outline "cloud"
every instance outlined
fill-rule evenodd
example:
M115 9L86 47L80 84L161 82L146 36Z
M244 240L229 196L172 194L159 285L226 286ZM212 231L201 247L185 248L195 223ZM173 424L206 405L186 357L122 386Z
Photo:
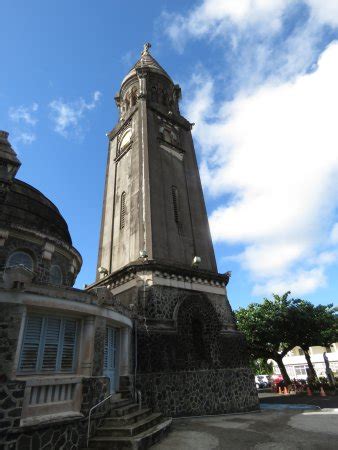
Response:
M263 36L269 36L281 30L284 21L289 11L297 7L307 7L310 19L321 25L325 24L333 26L338 26L338 2L334 0L255 0L204 0L196 7L191 10L185 15L165 12L163 16L166 26L167 33L174 43L181 49L189 37L200 38L206 36L212 39L218 38L227 39L236 31L241 31L254 28L254 33Z
M14 133L14 137L13 142L25 144L23 145L29 145L33 143L36 139L36 134L31 132L23 132L17 131Z
M92 96L92 101L87 102L82 98L72 102L65 102L63 99L53 100L49 105L51 113L51 119L54 124L54 131L55 131L65 137L75 135L79 136L81 129L80 122L84 117L86 112L94 109L97 105L101 96L100 91L95 91Z
M193 97L188 99L185 110L190 120L196 122L194 134L201 149L201 173L204 186L210 195L221 199L218 206L209 217L214 240L243 246L243 250L237 257L243 268L249 271L255 283L253 292L266 294L285 288L300 293L310 292L325 284L325 265L334 263L337 259L335 247L338 241L338 226L335 222L335 211L337 200L338 153L336 131L336 118L338 114L338 92L335 85L338 74L338 42L328 46L322 54L314 71L300 75L292 80L277 83L265 82L252 93L238 92L233 101L215 102L215 80L203 70L192 78Z
M236 246L239 252L229 258L237 261L249 273L255 296L292 290L295 295L314 291L326 285L326 272L329 265L337 263L338 253L338 222L336 218L338 161L337 139L335 132L335 118L338 114L336 80L338 76L338 43L327 44L338 36L338 2L330 0L204 0L184 14L164 13L162 19L167 34L178 51L182 53L189 40L200 40L205 47L201 53L201 64L196 68L189 84L191 94L182 106L189 120L196 122L194 134L201 157L200 170L204 187L209 195L214 197L217 205L209 219L214 240Z
M294 294L300 296L314 291L321 287L326 287L327 280L323 268L315 268L310 270L300 270L295 273L290 274L286 277L274 278L263 284L255 284L253 290L253 294L257 296L264 296L273 293L279 293L281 294L290 291Z
M8 114L11 121L15 122L16 124L13 134L13 142L18 144L29 145L33 143L36 139L36 134L32 130L36 125L38 121L36 114L38 110L38 103L34 103L29 106L23 106L13 107L9 108Z
M34 115L38 109L38 103L34 103L30 106L24 106L22 105L18 107L11 107L9 110L9 116L12 121L18 122L22 122L28 125L32 125L32 126L36 125L37 121L37 119Z

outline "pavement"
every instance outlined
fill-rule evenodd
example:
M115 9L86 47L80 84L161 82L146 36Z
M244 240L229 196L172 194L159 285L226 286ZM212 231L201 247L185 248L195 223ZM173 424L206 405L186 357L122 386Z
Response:
M316 396L310 397L299 395L282 396L277 394L260 394L261 411L251 413L175 419L173 423L172 430L166 439L151 448L155 450L307 450L338 450L338 396L322 397Z

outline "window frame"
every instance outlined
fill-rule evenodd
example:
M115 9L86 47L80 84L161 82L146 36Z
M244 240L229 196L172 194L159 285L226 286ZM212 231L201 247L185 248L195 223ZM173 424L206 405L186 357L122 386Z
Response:
M35 264L33 258L29 252L23 249L17 249L10 253L6 260L6 264L5 267L8 268L20 266L22 266L28 269L29 270L34 271ZM28 267L24 264L14 264L10 265L9 263L11 259L15 254L22 254L26 256L30 259L31 265L31 267Z
M55 286L62 286L63 284L63 274L61 268L58 264L52 264L49 271L49 280L50 284L51 284ZM60 277L60 281L61 282L57 283L52 282L51 277L51 273L53 268L57 268L59 272Z
M32 313L28 313L25 318L25 322L23 330L17 367L17 375L27 375L36 374L41 375L64 374L72 374L76 373L78 362L79 339L79 335L81 328L81 322L78 317L68 316L63 316L51 314ZM24 349L25 345L30 343L28 339L26 339L26 331L28 328L28 321L32 318L38 318L42 319L40 333L38 340L37 354L34 369L23 369L22 366L24 359ZM55 319L60 320L58 341L57 346L57 350L55 360L55 367L52 369L43 369L45 354L46 343L46 336L48 324L48 320ZM75 322L75 330L73 344L73 351L71 364L70 368L62 369L62 360L64 356L66 322L68 321Z

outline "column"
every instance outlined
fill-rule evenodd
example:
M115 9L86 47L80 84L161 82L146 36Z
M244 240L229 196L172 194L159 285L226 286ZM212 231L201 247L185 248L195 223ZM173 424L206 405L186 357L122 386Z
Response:
M90 376L92 375L93 359L94 348L95 326L95 316L89 316L84 319L82 338L81 341L81 363L80 361L81 373L83 375Z
M130 329L127 327L123 327L125 328L121 328L120 333L120 376L128 376L129 374L129 362L130 340Z

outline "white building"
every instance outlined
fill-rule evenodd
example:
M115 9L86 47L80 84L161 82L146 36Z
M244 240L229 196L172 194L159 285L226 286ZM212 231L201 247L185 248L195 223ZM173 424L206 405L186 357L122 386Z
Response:
M326 371L323 353L326 352L328 359L330 363L330 367L336 377L338 374L338 341L327 348L319 346L310 347L310 351L309 352L311 360L318 377L326 377ZM290 351L283 359L286 369L291 379L307 379L307 370L308 366L303 351L300 347L296 347ZM276 362L272 360L273 364L274 374L280 374L279 368Z

